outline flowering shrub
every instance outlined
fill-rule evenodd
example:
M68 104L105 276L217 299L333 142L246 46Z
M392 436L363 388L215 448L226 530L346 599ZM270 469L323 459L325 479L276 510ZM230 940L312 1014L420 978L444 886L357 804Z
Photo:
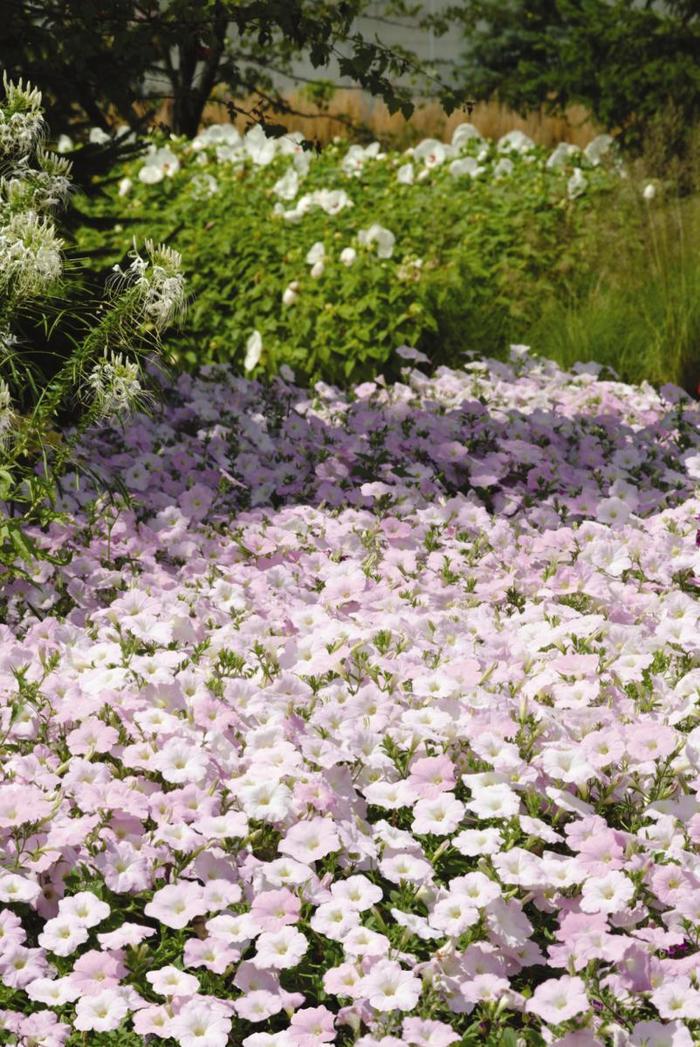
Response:
M402 381L364 383L345 393L322 383L307 391L282 376L267 386L213 367L179 378L161 411L124 429L94 428L83 440L95 474L129 489L133 501L118 512L84 478L65 483L60 507L73 518L36 536L49 550L72 549L69 565L40 564L6 588L0 672L4 758L0 783L0 997L6 1042L26 1045L160 1043L185 1047L310 1047L326 1043L367 1047L689 1045L700 1035L698 868L700 755L696 528L700 450L698 406L678 391L600 381L586 368L568 375L516 348L509 364L490 361L424 375L417 351L404 348Z
M330 146L317 155L303 150L298 134L269 140L257 126L243 137L230 125L214 125L193 140L171 139L122 169L122 179L112 178L95 206L113 216L116 226L110 237L116 260L142 228L174 245L183 255L194 300L185 330L171 345L180 359L190 364L233 360L245 373L275 373L285 363L302 375L334 381L369 378L393 362L395 349L406 341L427 353L434 362L458 362L465 348L490 352L507 347L540 313L555 290L591 271L584 232L592 207L620 184L617 168L606 154L612 140L602 135L583 152L562 144L551 154L516 131L495 143L484 140L469 123L460 125L449 145L430 138L406 153L381 152L379 144ZM102 244L104 233L85 228L81 238L86 247ZM250 354L249 341L255 334L259 349Z
M23 526L27 519L46 519L51 516L52 473L58 473L71 452L71 443L57 428L68 414L77 433L99 419L122 417L144 396L143 377L138 358L156 348L155 336L180 315L184 301L184 286L178 253L147 240L145 259L134 250L128 268L115 274L109 299L87 318L85 295L76 274L64 278L63 241L58 233L54 213L67 202L71 189L69 160L45 150L40 92L29 85L13 84L4 78L5 98L0 107L0 559L2 565L29 548Z

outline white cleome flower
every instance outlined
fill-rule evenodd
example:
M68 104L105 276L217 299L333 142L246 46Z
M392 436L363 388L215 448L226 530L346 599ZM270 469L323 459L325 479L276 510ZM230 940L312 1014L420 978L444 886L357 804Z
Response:
M60 277L62 270L61 250L63 243L56 235L55 228L50 220L30 211L12 216L7 224L0 227L0 289L8 289L19 298L28 298L48 290Z
M0 109L0 156L23 156L31 153L40 140L44 130L44 122L41 108L42 98L41 92L28 83L24 85L21 79L16 83L10 81L3 73L3 83L5 91L5 103Z
M123 354L111 354L96 364L88 378L88 384L93 393L97 410L104 420L116 420L129 413L142 396L143 390L140 381L140 369L136 363L124 359Z

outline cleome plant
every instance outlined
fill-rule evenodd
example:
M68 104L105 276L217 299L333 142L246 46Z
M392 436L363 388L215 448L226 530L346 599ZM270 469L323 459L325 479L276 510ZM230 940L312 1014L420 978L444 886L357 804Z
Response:
M147 240L141 253L134 244L127 265L116 265L107 287L100 291L91 286L77 260L68 259L57 216L68 205L72 189L70 160L46 149L41 92L29 84L11 82L4 75L4 99L0 104L0 565L7 570L19 556L38 553L36 542L27 535L28 522L43 524L55 517L55 484L77 438L98 421L123 421L134 408L148 401L148 369L158 360L161 332L181 316L185 302L185 288L179 253Z

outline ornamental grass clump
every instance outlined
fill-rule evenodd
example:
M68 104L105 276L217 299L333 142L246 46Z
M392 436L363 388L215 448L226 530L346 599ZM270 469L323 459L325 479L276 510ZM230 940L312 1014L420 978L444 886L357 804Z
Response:
M37 546L26 537L27 522L46 522L54 516L53 497L55 480L68 459L77 437L90 425L102 420L122 421L136 405L143 406L149 397L143 362L156 355L159 334L182 314L186 297L178 253L147 240L143 256L134 246L127 269L118 268L100 301L74 263L67 260L56 214L67 205L71 191L71 163L45 149L41 92L29 85L4 79L5 99L0 105L0 563L8 565L18 553L37 552Z

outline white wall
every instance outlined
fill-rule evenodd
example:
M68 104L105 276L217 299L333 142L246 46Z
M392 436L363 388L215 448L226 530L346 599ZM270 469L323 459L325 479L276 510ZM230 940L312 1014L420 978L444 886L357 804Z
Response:
M366 15L357 19L356 28L368 41L377 40L388 47L399 46L413 53L424 63L434 64L434 73L446 82L450 81L449 64L459 59L462 48L462 40L459 32L438 36L416 26L415 20L393 18L383 19L384 4L379 0L370 4ZM313 80L331 80L342 85L349 85L350 81L345 81L341 78L336 63L329 69L315 69L308 60L302 59L294 64L293 71L297 77ZM424 13L438 13L452 0L423 0ZM286 87L291 81L281 76L278 81Z

